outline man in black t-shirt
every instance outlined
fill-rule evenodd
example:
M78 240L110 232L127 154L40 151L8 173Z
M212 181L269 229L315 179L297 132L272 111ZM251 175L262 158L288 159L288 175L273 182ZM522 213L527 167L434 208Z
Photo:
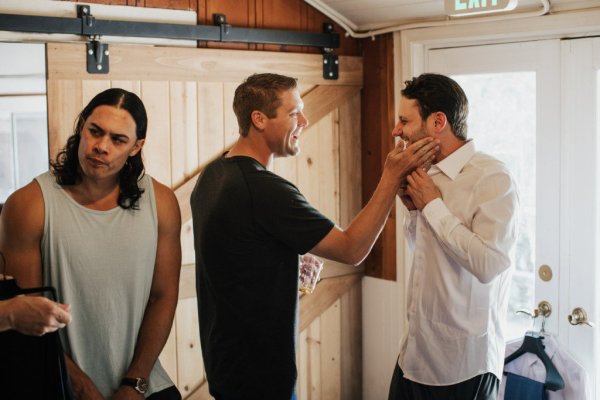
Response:
M405 148L398 146L388 154L381 179L370 201L346 229L342 229L310 205L294 185L268 170L275 157L295 156L299 151L299 137L308 123L303 113L303 104L294 78L273 74L254 74L236 89L233 106L239 123L240 137L230 151L208 165L199 178L191 198L195 242L197 289L201 344L210 393L218 400L269 399L284 400L293 399L297 373L295 362L298 296L298 255L309 252L315 255L348 264L357 265L366 257L384 225L402 180L409 173L432 158L437 149L437 143L428 137Z

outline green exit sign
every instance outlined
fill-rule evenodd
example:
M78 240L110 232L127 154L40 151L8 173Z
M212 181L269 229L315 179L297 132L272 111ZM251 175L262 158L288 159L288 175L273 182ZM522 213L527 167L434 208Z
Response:
M469 15L513 10L517 5L518 0L445 0L445 9L447 14L452 16Z

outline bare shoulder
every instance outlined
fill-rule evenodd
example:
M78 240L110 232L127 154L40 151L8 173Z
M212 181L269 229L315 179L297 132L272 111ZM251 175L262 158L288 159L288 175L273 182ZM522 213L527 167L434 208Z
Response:
M24 229L31 228L38 228L43 229L44 215L44 201L42 192L38 183L34 180L22 188L12 193L8 198L2 209L0 219L3 225L7 224L20 226Z
M4 205L0 214L0 248L6 254L23 249L29 250L39 248L39 242L43 234L44 226L44 201L41 189L37 182L33 181L24 187L11 194Z
M174 223L179 227L181 224L180 208L176 197L172 189L152 178L152 180L155 196L159 225Z

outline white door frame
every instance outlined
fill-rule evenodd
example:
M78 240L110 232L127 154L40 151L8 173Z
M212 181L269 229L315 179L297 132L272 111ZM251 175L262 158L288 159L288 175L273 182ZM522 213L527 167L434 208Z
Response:
M424 53L431 48L467 46L472 45L513 42L546 39L558 39L600 35L600 10L595 9L590 11L582 11L549 15L539 17L518 19L494 22L455 25L407 30L395 33L394 42L396 56L395 60L396 84L398 94L401 87L401 82L423 71Z

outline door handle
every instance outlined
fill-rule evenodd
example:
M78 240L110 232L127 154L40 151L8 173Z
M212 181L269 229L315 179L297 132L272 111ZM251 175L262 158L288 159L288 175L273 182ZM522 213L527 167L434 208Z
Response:
M594 324L594 323L588 320L586 311L582 308L580 307L576 307L578 308L573 309L572 313L568 316L568 320L571 325L578 325L585 324L593 328Z

